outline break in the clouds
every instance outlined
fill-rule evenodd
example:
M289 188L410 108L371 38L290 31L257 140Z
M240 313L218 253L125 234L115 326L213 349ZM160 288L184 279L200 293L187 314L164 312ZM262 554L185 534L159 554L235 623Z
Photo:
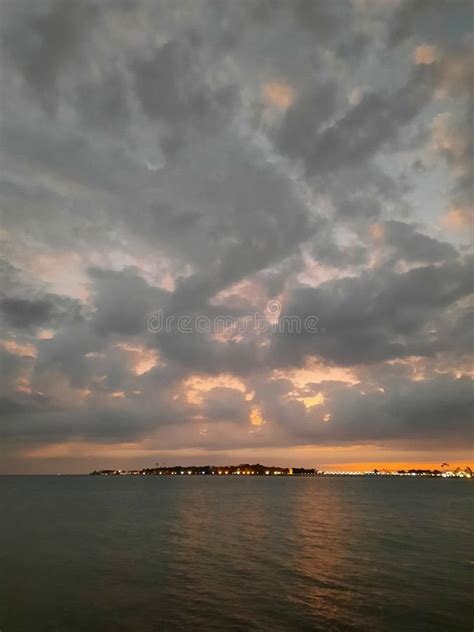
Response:
M103 465L146 465L166 454L169 461L238 460L242 455L318 464L339 462L345 450L353 460L396 459L466 458L471 433L472 138L469 132L472 67L472 4L466 0L441 3L407 0L325 0L177 1L5 1L0 7L2 177L0 184L1 231L1 409L2 471L82 471ZM159 310L185 327L150 331L149 318ZM257 313L268 326L242 326ZM206 328L202 323L232 322L236 327ZM293 327L313 317L317 329Z

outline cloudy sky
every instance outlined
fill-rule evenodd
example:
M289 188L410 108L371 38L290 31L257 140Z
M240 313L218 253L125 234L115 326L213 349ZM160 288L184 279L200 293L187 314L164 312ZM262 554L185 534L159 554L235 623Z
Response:
M472 4L463 0L144 0L60 1L2 0L0 4L1 88L1 315L0 470L4 472L86 472L94 468L148 466L156 463L213 463L251 461L321 467L351 463L471 463L472 363L472 211L469 88L472 77ZM239 324L259 313L267 327L152 330L149 317L159 311L176 319L230 319ZM277 326L284 317L315 318L319 326L295 331Z

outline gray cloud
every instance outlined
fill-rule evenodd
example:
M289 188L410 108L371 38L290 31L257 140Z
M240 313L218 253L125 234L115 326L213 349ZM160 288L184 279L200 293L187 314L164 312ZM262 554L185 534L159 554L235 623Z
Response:
M191 33L190 36L166 43L156 51L153 58L134 61L133 69L135 89L145 113L152 118L162 121L167 125L162 138L165 152L172 155L185 139L181 138L192 130L195 132L200 129L213 132L231 116L236 94L232 86L223 86L212 89L204 80L204 68L198 66L196 62L199 54L199 39Z
M471 42L466 27L467 3L455 1L442 6L409 0L395 6L345 1L209 2L54 1L48 2L9 2L1 4L2 98L1 263L1 431L13 460L27 448L71 441L101 445L131 441L182 449L223 450L233 447L357 444L367 442L390 445L462 446L469 434L468 415L472 261L439 222L450 206L466 207L471 189L472 147L467 132ZM281 301L284 316L318 316L320 333L302 335L249 331L241 335L147 332L147 318L159 307L172 316L241 318L264 310L268 299ZM320 379L324 372L357 376L351 383ZM199 397L189 397L189 380L198 382ZM248 416L257 408L263 423L252 425ZM305 385L291 370L304 367ZM416 61L418 44L430 47ZM313 407L305 400L320 397Z
M446 242L441 242L417 231L414 226L403 222L395 221L390 221L382 223L383 231L383 241L385 245L393 248L395 252L395 257L404 259L409 262L415 261L416 262L432 263L454 258L457 256L457 251L452 245Z
M277 333L272 343L273 363L301 364L306 355L319 355L333 362L345 365L376 362L414 355L429 355L441 350L439 336L432 332L433 324L445 308L471 294L473 290L471 259L461 263L451 262L438 267L428 266L413 269L403 274L395 274L389 269L383 269L377 272L369 272L357 278L344 278L324 283L316 288L303 287L296 289L285 311L286 315L298 316L302 321L311 316L318 316L320 327L325 329L325 333L316 336L304 331L298 336L285 331Z
M31 282L22 276L21 271L12 266L8 262L0 261L0 276L2 280L2 289L0 293L0 313L5 328L22 329L32 329L40 327L53 327L70 322L78 322L82 317L82 312L80 302L67 296L62 296L45 291L44 287L31 287Z
M440 39L451 37L454 30L458 36L470 30L465 21L469 22L472 16L472 4L467 0L454 0L444 5L441 11L439 5L421 0L403 0L395 10L389 26L389 41L392 46L400 45L408 38L414 36L418 38L422 37Z
M338 388L329 397L327 407L331 415L331 421L307 432L314 432L321 442L351 442L359 440L365 442L377 442L381 441L416 445L444 443L445 447L460 445L465 437L472 436L472 426L470 422L472 411L472 381L467 377L457 379L450 376L439 376L419 382L412 382L407 380L393 384L385 383L384 393L377 390L365 391L363 384L353 388Z
M79 0L72 5L62 0L56 0L50 4L38 3L33 7L30 3L21 3L12 9L10 28L5 30L3 38L4 51L18 69L29 87L38 95L43 106L49 109L56 106L57 92L57 83L60 73L68 68L70 62L75 61L89 29L97 18L99 10L97 6L87 0Z
M393 94L386 94L374 92L364 95L361 101L335 122L328 120L334 100L334 88L329 85L317 89L308 97L309 103L296 103L288 112L276 139L277 145L282 152L293 158L302 159L309 174L319 173L342 168L369 159L387 144L396 140L402 128L412 121L429 99L433 91L434 79L433 70L428 66L423 66L416 69L404 85Z

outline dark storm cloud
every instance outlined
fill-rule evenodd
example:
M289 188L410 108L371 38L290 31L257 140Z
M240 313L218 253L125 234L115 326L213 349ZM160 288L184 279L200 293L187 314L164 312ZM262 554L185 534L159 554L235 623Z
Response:
M254 340L238 342L234 341L222 342L210 339L208 335L200 333L192 334L175 334L171 336L163 335L157 338L157 344L164 357L180 365L189 373L200 372L212 375L222 373L232 373L238 375L246 375L254 371L264 363L264 354L259 353L258 345Z
M414 226L403 222L395 221L388 221L381 224L383 232L383 241L384 245L394 248L394 257L403 259L409 262L413 261L417 262L432 263L449 259L456 258L457 252L455 248L450 244L446 242L441 242L417 231Z
M389 41L392 46L399 45L411 36L433 38L440 39L458 37L470 30L469 24L472 20L472 3L468 0L452 0L442 4L421 0L403 0L394 11L389 27Z
M212 132L222 125L231 115L236 95L232 85L213 89L203 81L204 70L197 65L200 44L199 38L192 35L168 42L156 51L154 57L150 59L137 60L133 65L134 81L135 89L145 113L151 118L163 121L167 126L164 136L164 146L167 153L173 155L183 141L183 137L191 128L195 132L200 128Z
M431 373L417 381L411 380L407 365L377 365L375 385L369 377L353 385L335 381L325 381L315 384L307 384L305 389L297 389L292 381L271 379L259 383L255 399L268 423L261 428L263 445L277 436L277 444L284 445L335 445L359 443L390 444L407 447L419 448L423 442L428 449L441 443L447 448L460 447L465 439L472 436L472 382L467 375L457 378L450 374ZM318 394L322 396L318 404L307 406L289 395L299 390L300 398Z
M85 124L89 124L99 130L111 132L124 127L129 121L129 110L127 102L128 91L120 74L112 71L108 76L95 82L89 81L77 87L76 106Z
M26 290L30 289L24 275L22 273L19 269L4 259L0 259L0 284L2 291L7 295L18 292L18 290Z
M324 123L333 115L336 105L337 91L338 85L334 82L329 81L319 85L315 85L307 92L300 97L293 106L289 108L282 125L278 131L277 144L280 148L291 157L310 156L315 148L315 141Z
M474 316L471 302L467 300L467 303L456 310L448 311L441 323L441 331L440 336L442 340L441 346L445 348L455 356L461 358L466 357L468 362L473 362L471 358L473 349L472 333L474 326Z
M48 170L59 179L63 178L67 183L90 187L99 192L117 192L123 189L125 182L135 189L136 185L136 165L132 164L126 155L117 154L117 150L109 145L100 146L93 135L85 136L79 132L56 125L50 119L40 127L27 123L3 124L1 128L4 150L17 160L30 164L33 170Z
M93 330L88 322L63 327L53 338L41 341L38 345L38 356L33 377L33 383L38 390L43 390L43 378L51 372L59 371L74 388L85 388L96 376L91 363L87 358L87 354L101 352L104 347L104 341L94 334Z
M13 400L5 397L0 397L0 417L7 416L11 416L23 412L27 413L32 412L32 407Z
M134 216L130 214L124 219L129 226L147 239L158 240L169 255L183 257L197 270L191 277L180 280L177 284L175 302L189 302L189 295L198 303L244 277L279 263L296 252L300 245L311 237L315 229L314 222L295 183L281 170L276 169L256 150L252 151L248 144L230 134L222 134L183 151L177 160L161 169L155 176L153 193L159 192L159 203L153 197L148 207L136 209Z
M351 108L340 118L334 122L328 120L334 101L334 87L329 84L321 87L305 97L310 102L302 103L296 102L289 110L276 138L277 147L290 157L303 160L308 173L312 174L339 169L368 160L387 144L397 139L401 129L409 123L417 116L432 94L434 85L434 70L429 66L422 66L415 69L405 84L392 94L372 92L364 95L359 103Z
M341 0L337 2L312 2L305 0L264 0L255 3L254 15L260 25L267 24L277 27L277 19L283 17L288 20L294 20L298 28L314 37L315 44L323 48L330 46L335 53L344 57L350 56L357 57L363 53L368 43L368 36L357 27L354 22L355 12L354 4L348 0ZM353 28L349 31L343 27L352 22Z
M205 396L202 411L206 420L225 421L236 421L242 423L248 422L248 406L245 401L243 393L236 389L221 387L216 387L209 390Z
M15 329L32 329L40 327L53 327L70 322L78 322L82 317L82 311L80 302L67 296L62 296L45 291L45 287L33 287L17 268L4 261L0 261L0 278L1 282L0 297L0 314L3 327Z
M438 267L430 266L415 268L403 274L395 274L389 269L366 273L356 278L345 278L326 282L315 288L297 288L285 311L285 315L299 317L302 321L311 316L317 316L325 334L315 335L304 331L298 336L280 332L274 337L272 354L274 363L301 364L306 355L319 355L331 361L344 365L375 362L413 355L429 355L441 350L437 334L431 332L433 323L445 308L473 292L472 261L447 263Z
M167 303L167 293L157 288L152 287L133 269L125 269L120 272L93 268L88 271L93 281L94 312L91 323L93 329L100 335L110 335L117 334L128 335L141 334L145 332L147 319L156 309L164 307Z
M352 442L360 440L366 442L391 441L405 445L411 441L415 445L445 442L446 446L460 446L466 437L472 437L472 382L468 377L458 378L442 375L416 382L408 380L384 383L384 392L376 390L365 391L363 384L350 388L344 387L335 391L329 396L327 408L331 413L331 422L307 428L307 432L319 435L321 442L332 441Z
M13 440L19 444L57 442L68 440L83 439L110 442L116 442L136 439L152 426L151 416L136 413L132 410L108 409L80 410L55 410L53 406L46 412L40 410L25 412L20 407L14 414L9 416L2 426L2 437L5 442Z
M8 325L10 325L15 328L25 328L43 326L55 326L60 322L71 318L74 320L79 318L80 312L78 303L66 297L59 297L55 295L45 295L44 297L36 299L20 298L0 298L0 309Z
M56 0L50 3L17 3L6 3L5 13L11 20L3 35L4 53L18 69L27 84L38 96L43 106L49 109L56 106L58 77L62 71L66 70L71 61L77 61L77 56L89 30L93 25L99 13L99 7L88 0L78 0L73 3L69 3L62 0ZM8 15L7 9L11 9L11 15Z

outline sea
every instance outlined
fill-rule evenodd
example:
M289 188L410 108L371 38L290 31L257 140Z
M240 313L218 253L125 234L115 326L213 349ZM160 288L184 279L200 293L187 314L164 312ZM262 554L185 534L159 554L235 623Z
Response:
M29 476L1 476L0 485L0 632L207 632L246 631L283 632L470 632L474 629L473 594L474 553L473 480L408 477L268 477Z

